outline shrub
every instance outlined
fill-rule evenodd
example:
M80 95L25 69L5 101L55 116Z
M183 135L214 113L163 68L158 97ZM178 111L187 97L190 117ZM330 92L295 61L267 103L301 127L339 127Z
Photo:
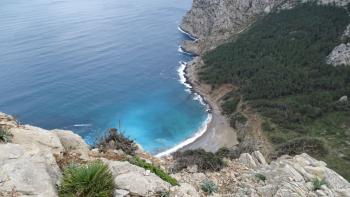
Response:
M277 153L277 157L282 155L284 154L295 155L300 154L305 152L309 154L317 156L321 156L327 154L328 150L326 146L324 141L318 138L310 137L302 137L300 138L296 138L286 142L278 146L276 151Z
M236 129L237 123L242 124L244 125L247 121L248 120L242 113L238 112L236 114L235 112L232 116L231 114L230 121L231 128L232 127Z
M199 171L217 171L221 170L224 166L224 162L223 162L222 158L221 158L213 153L204 151L203 149L197 149L195 150L189 150L182 152L179 151L173 154L173 156L175 160L175 165L174 170L177 171L181 170L188 167L189 166L197 165Z
M0 126L0 142L8 143L12 141L13 135L4 127Z
M126 137L116 129L115 128L111 128L106 136L102 137L96 144L96 147L100 148L102 150L114 149L118 150L119 149L123 151L127 154L131 155L135 155L135 151L137 150L137 147L133 140L131 140Z
M256 176L255 177L259 180L265 182L267 179L265 175L258 173L254 175Z
M325 179L321 179L315 178L313 181L313 187L314 191L321 189L321 186L326 184Z
M213 181L209 180L205 180L201 185L201 189L205 192L210 195L218 191L218 187L217 186Z
M138 166L143 168L147 170L149 170L158 176L163 180L169 183L174 186L177 185L178 185L178 183L176 179L172 177L168 174L158 167L153 165L154 164L148 163L144 160L143 160L136 156L129 162L131 163Z
M109 197L113 196L115 188L114 182L112 174L108 168L108 166L100 161L95 161L85 165L72 165L68 167L64 170L63 175L59 189L59 196L62 197Z
M251 153L255 151L259 150L259 145L257 141L252 139L246 139L237 145L230 148L223 147L218 150L215 154L217 157L222 158L235 159L239 158L242 153Z
M236 111L236 109L240 101L240 97L236 96L234 97L229 99L225 101L224 102L221 106L222 110L223 108L223 113L228 115L231 114Z

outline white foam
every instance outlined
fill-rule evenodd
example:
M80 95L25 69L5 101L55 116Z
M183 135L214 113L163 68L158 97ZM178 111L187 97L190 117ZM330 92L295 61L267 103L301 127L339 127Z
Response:
M182 47L180 45L178 48L178 52L189 55L195 55L189 52L184 51Z
M93 125L90 124L76 124L72 126L76 127L89 127Z
M204 134L207 130L208 125L211 121L212 119L212 115L210 112L210 107L204 100L202 96L197 93L192 91L192 86L187 80L185 71L187 66L188 66L188 63L183 61L178 62L180 65L178 69L179 79L180 83L184 85L186 87L185 91L191 94L193 94L193 99L199 101L202 105L206 107L206 112L208 112L207 118L206 119L196 133L191 137L182 142L175 146L163 152L157 154L156 157L161 157L169 155L174 152L184 147L189 144L193 143L195 141ZM192 36L192 35L178 27L179 31L187 35L192 39L196 40L198 39ZM187 53L183 50L181 46L179 46L178 51L182 53ZM189 53L188 54L192 55L193 54Z
M180 64L180 66L177 71L178 71L179 76L180 80L179 78L180 83L184 85L186 88L187 89L191 89L192 87L188 82L187 84L187 80L185 76L185 71L187 64L186 62L181 62L183 61L179 62Z
M169 149L163 152L157 154L155 157L161 157L169 155L174 152L175 152L180 149L187 145L192 143L195 141L205 133L207 129L209 123L211 122L212 118L212 114L209 113L206 120L203 123L199 130L191 137L177 145L172 148Z
M179 26L178 25L178 29L181 33L185 34L195 41L199 40L198 39L198 38L195 37L191 34L185 31Z

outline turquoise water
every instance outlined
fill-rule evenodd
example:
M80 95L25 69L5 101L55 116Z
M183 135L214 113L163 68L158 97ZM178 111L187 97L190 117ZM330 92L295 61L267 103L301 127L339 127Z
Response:
M120 128L126 135L140 143L144 149L155 153L169 148L192 136L200 128L207 116L206 109L189 93L185 91L184 85L179 82L178 70L180 61L188 61L192 57L178 52L178 47L182 40L190 39L176 29L182 17L190 7L191 0L154 0L150 1L136 0L1 0L0 12L0 111L14 115L23 123L31 124L48 129L60 128L72 130L84 137L87 142L92 143L110 127Z

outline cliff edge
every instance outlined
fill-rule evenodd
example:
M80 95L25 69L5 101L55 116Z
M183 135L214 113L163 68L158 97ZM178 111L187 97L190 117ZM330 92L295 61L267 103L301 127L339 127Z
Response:
M292 196L350 196L350 183L333 171L327 168L325 163L314 159L305 153L294 157L284 156L268 164L260 152L244 153L237 159L225 159L225 167L218 171L201 171L195 164L175 173L170 173L176 162L172 157L158 159L141 150L137 150L136 154L142 159L167 171L178 181L178 185L173 186L161 178L157 174L129 162L127 158L132 156L126 154L121 150L109 150L104 153L97 149L90 149L81 137L70 131L54 130L50 131L28 125L19 125L12 116L1 113L0 118L1 129L6 129L12 137L6 142L0 140L0 196L19 196L52 197L59 196L57 189L62 177L62 167L74 162L83 164L90 161L99 160L107 164L112 173L116 188L113 196L159 196L163 195L184 197L207 196L208 192L205 188L205 184L209 181L218 188L211 195L216 196Z

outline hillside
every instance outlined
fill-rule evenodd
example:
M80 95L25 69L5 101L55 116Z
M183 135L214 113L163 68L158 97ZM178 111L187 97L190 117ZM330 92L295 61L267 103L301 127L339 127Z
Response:
M233 124L239 119L244 120L246 115L242 112L247 107L262 116L261 126L264 134L272 145L273 149L269 155L272 159L284 154L298 154L306 152L319 159L326 161L329 166L350 180L350 172L347 168L350 164L350 132L350 106L347 98L350 94L350 67L339 64L335 66L331 65L332 62L346 62L348 51L345 43L350 39L347 35L347 26L350 22L348 10L338 5L346 5L345 1L338 1L334 4L321 5L314 3L309 3L297 5L290 1L284 1L294 6L287 9L276 2L275 11L266 14L266 4L255 10L265 10L263 17L257 17L255 13L253 23L243 22L248 29L239 34L233 34L220 46L202 55L203 65L200 69L199 74L202 83L211 84L214 88L229 83L240 88L223 97L222 111L230 117ZM210 33L207 35L200 35L200 40L205 40L219 33ZM225 14L231 17L231 12ZM187 29L191 32L196 32L195 30ZM232 16L238 14L232 12ZM194 17L189 11L189 15Z

